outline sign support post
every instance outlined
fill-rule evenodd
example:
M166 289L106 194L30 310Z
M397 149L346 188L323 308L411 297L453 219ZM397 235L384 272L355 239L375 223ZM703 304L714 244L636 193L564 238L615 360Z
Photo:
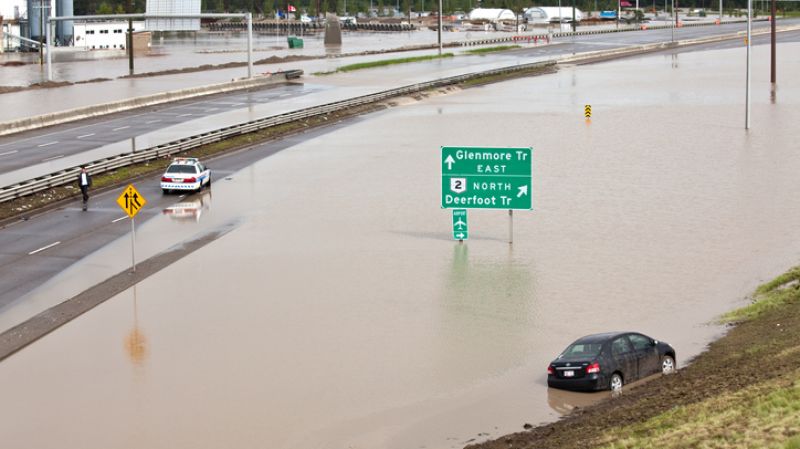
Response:
M513 244L513 209L509 209L508 211L509 219L509 238L508 242L509 244Z
M135 273L136 269L135 254L135 218L131 217L131 233L132 265L132 273Z
M513 209L532 210L531 185L532 151L531 147L508 148L486 147L441 147L441 168L442 180L441 207L445 209L454 209L454 217L458 209L485 209L508 210L509 222L509 244L513 244Z
M135 249L135 215L143 208L147 201L135 188L131 183L120 195L117 199L117 203L122 210L129 216L131 223L131 246L132 268L132 273L135 273L136 268Z

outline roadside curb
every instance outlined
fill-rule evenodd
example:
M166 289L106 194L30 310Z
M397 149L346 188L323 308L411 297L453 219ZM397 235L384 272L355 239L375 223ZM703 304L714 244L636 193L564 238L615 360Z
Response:
M103 115L120 112L208 95L276 84L285 83L293 77L299 76L295 70L247 79L239 79L228 82L184 89L131 98L107 103L82 107L0 123L0 136L12 134Z

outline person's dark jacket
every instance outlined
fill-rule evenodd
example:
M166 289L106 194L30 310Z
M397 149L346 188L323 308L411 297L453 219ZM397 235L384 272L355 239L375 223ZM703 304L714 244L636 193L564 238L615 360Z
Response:
M91 187L92 183L92 179L90 174L86 171L87 183L88 183L87 187ZM80 172L77 177L77 180L79 188L82 187L81 179L83 172Z

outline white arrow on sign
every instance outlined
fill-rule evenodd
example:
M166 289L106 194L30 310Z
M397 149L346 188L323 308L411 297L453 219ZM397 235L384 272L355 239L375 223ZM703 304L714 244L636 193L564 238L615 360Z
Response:
M452 156L453 155L447 155L449 156L445 159L444 163L448 165L448 170L451 170L452 168L452 164L456 163L455 162L455 161Z
M521 186L517 189L519 189L519 191L517 195L518 198L524 195L527 195L528 193L528 187L526 184L525 186Z
M460 234L456 234L456 237L460 238L458 239L463 239L464 235L463 233L458 233Z

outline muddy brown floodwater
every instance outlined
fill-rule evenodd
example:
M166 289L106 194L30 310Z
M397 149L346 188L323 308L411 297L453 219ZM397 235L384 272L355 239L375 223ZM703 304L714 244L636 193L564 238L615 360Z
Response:
M547 421L604 396L547 391L545 364L571 341L587 333L633 329L672 343L683 363L723 330L710 322L720 313L743 304L756 285L796 263L800 254L800 199L798 135L800 88L781 83L775 104L769 98L767 46L754 48L753 127L744 131L744 52L740 49L654 56L565 69L556 74L489 85L366 116L349 126L309 140L214 183L213 198L184 220L169 212L140 225L136 235L145 257L209 227L238 220L238 228L0 363L0 430L4 446L47 448L368 448L373 449L454 448ZM470 240L461 245L450 239L451 212L439 208L440 145L533 146L534 211L514 213L514 246L507 245L508 217L503 211L470 211ZM129 240L123 237L31 294L30 302L52 302L122 269L129 260ZM799 44L779 46L779 81L800 76ZM592 123L583 121L584 104L593 105Z

